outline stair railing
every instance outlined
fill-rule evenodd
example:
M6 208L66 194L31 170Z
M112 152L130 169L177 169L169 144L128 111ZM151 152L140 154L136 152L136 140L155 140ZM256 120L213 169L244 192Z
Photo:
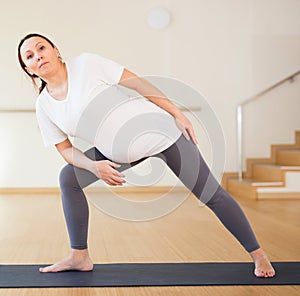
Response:
M240 103L237 107L236 113L237 131L237 146L238 168L238 176L239 180L242 180L243 176L242 177L243 169L243 147L242 143L243 137L243 107L250 102L251 102L257 99L263 95L267 93L281 85L289 81L291 83L293 82L295 77L300 74L300 70L298 70L298 71L294 73L274 84L262 91L248 98Z

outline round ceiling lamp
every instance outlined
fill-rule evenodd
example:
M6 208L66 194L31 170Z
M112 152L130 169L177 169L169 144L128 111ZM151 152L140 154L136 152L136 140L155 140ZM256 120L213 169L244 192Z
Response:
M150 27L154 28L155 29L165 29L163 28L169 27L168 26L170 22L170 14L168 10L164 8L153 8L148 12L147 21Z

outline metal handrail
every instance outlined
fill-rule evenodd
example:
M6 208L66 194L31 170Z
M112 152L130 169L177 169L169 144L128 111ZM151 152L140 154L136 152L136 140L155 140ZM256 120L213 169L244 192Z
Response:
M243 133L242 125L243 117L242 113L243 109L243 106L255 100L274 89L288 81L293 82L295 77L300 74L300 70L298 70L298 71L292 74L276 83L262 91L248 98L240 103L237 107L236 113L237 127L237 144L238 166L238 176L239 180L242 180L243 164L243 149L242 145Z

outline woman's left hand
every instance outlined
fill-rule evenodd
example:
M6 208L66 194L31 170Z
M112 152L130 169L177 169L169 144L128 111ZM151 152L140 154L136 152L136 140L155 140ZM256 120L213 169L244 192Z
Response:
M176 123L178 127L182 132L184 136L187 140L190 140L190 135L192 139L194 143L194 144L198 144L194 131L193 127L189 119L182 113L181 113L175 117Z

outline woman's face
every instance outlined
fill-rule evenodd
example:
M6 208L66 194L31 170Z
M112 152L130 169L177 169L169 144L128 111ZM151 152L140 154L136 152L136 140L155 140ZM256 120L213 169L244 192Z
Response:
M26 70L32 75L34 74L42 78L46 78L53 73L53 72L58 66L60 62L58 56L59 58L59 53L57 48L53 48L49 42L44 39L40 37L31 37L24 42L21 47L20 51L22 59L26 66Z

